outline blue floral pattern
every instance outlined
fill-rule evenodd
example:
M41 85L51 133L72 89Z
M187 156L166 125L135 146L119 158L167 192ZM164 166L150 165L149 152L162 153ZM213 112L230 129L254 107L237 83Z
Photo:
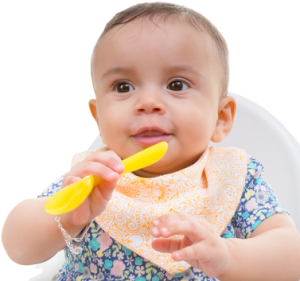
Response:
M87 281L96 280L100 281L104 280L111 281L127 280L132 281L186 281L190 280L205 281L212 281L217 279L208 277L202 272L195 268L190 268L184 272L173 275L162 269L123 246L109 237L97 223L93 221L80 245L83 249L82 253L78 255L73 255L67 247L65 254L66 261L63 265L61 270L52 278L52 281ZM221 235L224 238L238 238L245 239L249 238L258 225L267 218L277 213L284 213L289 215L287 211L280 205L273 191L263 178L263 167L261 163L249 156L247 173L244 190L238 207L234 216ZM63 179L63 175L50 185L39 197L52 195L60 189Z

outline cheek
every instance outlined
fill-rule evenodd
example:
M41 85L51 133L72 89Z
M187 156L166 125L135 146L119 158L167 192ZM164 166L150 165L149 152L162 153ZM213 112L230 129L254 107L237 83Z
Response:
M109 148L113 150L118 154L120 154L119 147L123 147L125 145L126 137L128 134L128 124L131 122L128 119L128 115L124 106L116 106L116 104L111 105L107 102L104 107L99 107L99 112L98 116L99 120L99 128L102 138L104 142Z
M183 138L191 140L191 139L208 141L210 139L215 128L216 120L215 115L212 110L205 108L198 107L194 104L187 107L188 110L181 116L177 115L177 120L178 128L180 125L180 129L182 133L181 136Z
M119 111L114 109L110 106L100 106L96 107L99 108L98 115L99 125L99 129L103 138L107 141L110 137L118 131L118 124L120 124L120 118L118 115Z

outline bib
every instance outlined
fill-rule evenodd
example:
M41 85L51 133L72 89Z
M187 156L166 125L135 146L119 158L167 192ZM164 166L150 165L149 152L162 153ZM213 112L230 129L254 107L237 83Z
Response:
M170 254L157 252L151 247L154 237L150 234L153 220L169 212L183 212L190 215L206 219L220 235L232 218L238 206L244 188L247 168L247 159L245 150L233 148L220 148L208 147L197 162L183 170L153 178L142 178L130 173L125 174L121 176L110 201L104 212L94 219L105 232L109 234L114 240L170 273L174 274L185 271L191 265L183 261L177 262L172 259ZM88 151L77 154L73 157L72 166L82 160L93 151ZM105 148L100 151L108 150Z

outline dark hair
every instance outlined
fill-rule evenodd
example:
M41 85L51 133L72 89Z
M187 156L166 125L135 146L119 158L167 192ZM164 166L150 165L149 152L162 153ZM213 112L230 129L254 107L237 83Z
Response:
M209 35L216 46L222 68L223 72L222 81L222 94L227 95L229 79L229 61L228 48L225 40L221 34L213 24L201 14L189 8L182 6L169 3L159 2L153 3L143 3L132 6L116 14L106 25L97 42L110 30L117 26L122 26L136 19L146 18L152 21L154 17L161 17L165 21L170 17L178 19L183 20L195 28L205 32ZM95 47L97 47L97 43Z

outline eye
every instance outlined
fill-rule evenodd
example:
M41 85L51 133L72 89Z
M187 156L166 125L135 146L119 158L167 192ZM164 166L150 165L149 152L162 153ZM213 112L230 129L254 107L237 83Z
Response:
M114 87L115 90L120 93L126 93L134 90L133 86L132 86L128 83L120 83L115 86Z
M188 89L189 85L185 82L177 80L176 81L172 81L168 86L167 88L170 90L175 91L183 91L187 89Z

